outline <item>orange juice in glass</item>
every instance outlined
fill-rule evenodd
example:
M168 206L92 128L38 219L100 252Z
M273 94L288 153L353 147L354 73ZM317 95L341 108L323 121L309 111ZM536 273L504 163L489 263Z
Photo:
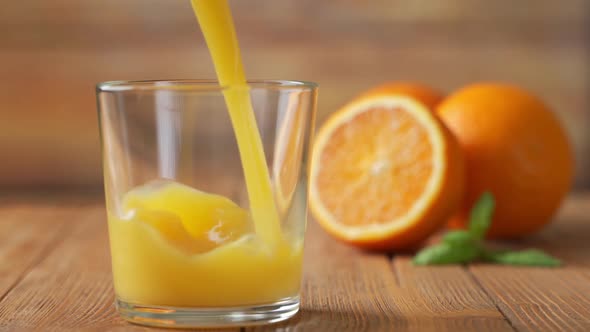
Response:
M164 81L121 81L100 83L97 89L109 231L114 281L118 310L125 319L140 324L176 327L205 327L267 323L287 319L298 311L301 279L303 238L307 211L307 159L315 113L316 86L312 83L297 81L245 81L229 7L226 0L193 0L192 4L207 41L218 76L218 81L188 80Z

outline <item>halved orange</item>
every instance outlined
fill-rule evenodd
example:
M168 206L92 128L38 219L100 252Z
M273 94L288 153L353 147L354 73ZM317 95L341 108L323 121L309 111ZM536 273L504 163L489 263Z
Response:
M333 114L318 132L313 150L310 180L310 207L315 218L329 233L341 240L364 248L375 249L401 249L415 246L443 225L460 204L464 185L463 157L457 141L431 110L414 99L397 95L379 94L360 98Z

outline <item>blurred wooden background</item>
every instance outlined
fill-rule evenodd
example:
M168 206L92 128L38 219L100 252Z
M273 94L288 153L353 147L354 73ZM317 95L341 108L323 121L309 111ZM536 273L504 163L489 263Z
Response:
M577 157L577 188L590 187L590 1L584 0L495 0L404 1L400 0L326 0L234 0L232 4L248 73L251 78L275 78L313 80L320 83L319 119L321 120L361 90L386 80L407 80L422 81L448 92L470 82L485 80L509 81L526 87L539 95L557 111L575 145ZM95 105L94 86L97 81L124 79L213 78L213 68L188 0L28 0L3 2L0 16L0 188L77 187L100 188L102 179Z

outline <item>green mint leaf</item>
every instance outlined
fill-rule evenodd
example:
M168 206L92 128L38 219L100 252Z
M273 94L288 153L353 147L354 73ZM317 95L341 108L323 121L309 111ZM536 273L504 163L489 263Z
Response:
M493 195L489 192L484 192L480 197L473 207L470 214L469 223L469 232L474 236L479 239L483 239L487 231L490 226L493 213L495 205L495 201Z
M527 249L529 250L517 251L506 251L486 252L484 256L487 260L497 263L511 265L541 266L549 267L553 267L561 265L561 261L537 249Z
M468 231L462 230L456 230L454 231L450 231L445 234L442 238L442 242L448 244L452 246L477 245L478 245L480 240Z
M473 245L455 246L446 243L442 243L437 245L431 246L424 249L417 253L413 260L414 264L419 265L446 264L457 264L470 262L478 257L480 253L479 247Z

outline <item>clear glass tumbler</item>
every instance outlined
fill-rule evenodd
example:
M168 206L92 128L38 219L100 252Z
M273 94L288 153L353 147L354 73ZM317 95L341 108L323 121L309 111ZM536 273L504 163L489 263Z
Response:
M302 252L307 210L307 188L308 156L314 125L317 89L314 83L291 81L251 81L238 94L248 95L253 107L234 107L230 111L254 114L247 122L248 116L235 117L228 110L225 99L238 88L226 89L213 81L191 80L107 82L98 84L97 93L110 243L117 308L125 319L138 324L175 327L206 327L268 323L286 319L297 313L302 272ZM253 141L237 133L236 129L258 133ZM250 174L245 174L242 165L250 163ZM256 181L252 173L264 175Z

